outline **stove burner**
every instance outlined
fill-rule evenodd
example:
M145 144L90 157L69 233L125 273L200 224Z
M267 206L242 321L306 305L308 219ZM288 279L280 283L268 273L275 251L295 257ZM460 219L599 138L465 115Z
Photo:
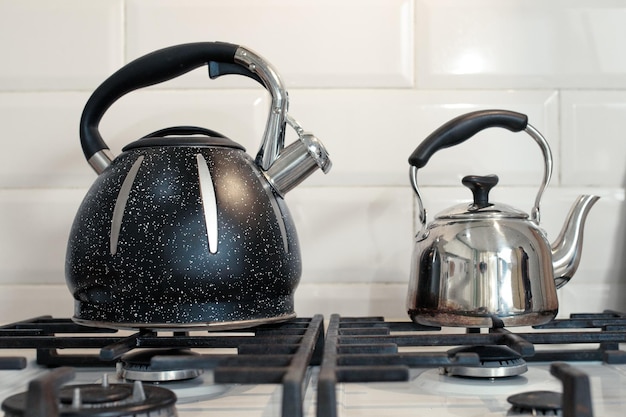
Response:
M117 417L128 416L145 417L157 414L164 417L172 417L177 415L175 408L176 396L171 390L154 386L144 386L138 381L133 384L109 384L108 379L104 377L102 385L90 384L70 385L58 388L62 383L73 376L73 372L65 368L60 368L36 380L31 381L27 392L14 395L3 401L2 408L5 413L5 417L18 417L29 416L36 417L59 416L76 417L80 416L101 417Z
M194 402L218 396L232 389L237 393L249 390L237 384L260 385L264 393L279 388L271 401L282 417L303 417L307 390L311 379L311 367L320 365L323 359L325 339L324 320L320 313L311 318L301 317L278 323L266 324L245 330L227 331L202 335L198 332L170 331L163 329L144 329L137 332L122 332L118 330L80 325L69 318L56 318L49 316L35 317L0 326L0 354L5 349L20 349L37 357L35 366L59 369L69 366L82 370L79 383L94 382L99 375L92 372L105 367L110 374L110 367L118 364L121 375L109 375L120 382L133 378L152 379L172 379L170 374L167 378L133 374L123 370L121 359L127 360L130 353L148 349L160 349L158 355L164 354L165 350L174 348L196 351L201 360L182 361L176 358L156 363L153 372L165 369L176 370L174 381L158 385L159 381L152 381L158 386L165 386L181 401ZM0 358L0 369L21 369L31 362L25 357ZM50 417L59 415L44 411L29 413L29 417ZM211 369L196 378L185 379L201 373L200 369ZM26 378L34 371L27 368L22 372ZM9 380L1 388L11 385ZM145 361L141 370L146 372Z
M455 355L458 353L477 353L480 359L480 365L474 366L447 366L443 368L443 374L451 376L457 376L479 378L497 378L517 376L526 372L528 368L524 359L516 352L505 346L465 346L448 350L448 355Z
M561 411L562 397L561 393L550 391L531 391L510 396L506 399L512 406L511 412L518 414L530 414L535 415L539 414L544 415L556 415Z
M68 386L61 389L59 393L59 398L62 404L71 404L74 402L79 402L85 405L105 404L123 401L127 398L132 397L134 386L130 384L121 384L109 385L104 381L102 385L92 384L88 384L77 386ZM76 391L77 387L80 390ZM80 397L77 400L77 395ZM139 396L141 394L135 394Z
M151 359L155 356L188 356L197 355L194 352L182 349L149 349L132 352L123 356L118 364L117 374L120 379L132 381L153 382L166 382L186 380L195 378L203 373L203 369L154 370L151 366Z

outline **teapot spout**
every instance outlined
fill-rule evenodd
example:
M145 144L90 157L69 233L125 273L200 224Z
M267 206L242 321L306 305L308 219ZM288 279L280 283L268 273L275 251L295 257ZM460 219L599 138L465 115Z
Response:
M582 249L584 224L588 213L591 208L600 197L593 195L580 195L573 205L558 236L555 241L551 246L554 276L556 288L560 288L569 281L577 269L580 261Z

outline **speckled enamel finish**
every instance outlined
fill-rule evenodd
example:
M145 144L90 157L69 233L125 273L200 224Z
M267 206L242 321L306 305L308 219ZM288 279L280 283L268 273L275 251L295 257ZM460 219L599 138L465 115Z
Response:
M293 296L301 274L301 262L297 234L284 200L273 193L263 175L246 153L238 149L214 146L163 146L133 149L120 154L106 170L98 176L81 204L71 230L66 257L66 280L75 300L75 321L92 325L119 328L181 328L205 326L220 328L244 327L266 322L286 319L295 316ZM216 253L210 253L198 177L198 154L202 154L210 171L216 196L218 239ZM141 155L142 160L125 205L115 254L111 250L112 215L121 186L131 167Z

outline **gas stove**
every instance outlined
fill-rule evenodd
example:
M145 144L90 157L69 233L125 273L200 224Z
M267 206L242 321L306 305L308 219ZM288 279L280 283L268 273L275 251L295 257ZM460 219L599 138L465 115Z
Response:
M287 322L260 326L251 329L214 332L198 331L189 332L121 331L77 325L69 319L38 317L0 327L0 348L4 354L0 363L0 398L5 399L2 406L6 416L53 417L59 415L105 417L126 416L214 415L233 416L250 415L303 416L307 390L311 377L311 368L320 364L324 345L323 318L319 315L310 318L297 318ZM164 392L176 395L175 407ZM46 401L46 405L30 410L30 405Z
M379 317L344 318L337 315L331 316L326 337L324 356L319 375L317 398L318 416L372 416L381 414L399 416L434 414L440 416L560 415L568 417L613 416L623 415L624 399L626 395L626 353L620 350L619 344L626 342L626 316L613 310L597 314L577 314L532 328L493 328L483 332L476 328L462 329L426 327L409 322L387 321Z
M96 415L229 416L410 416L422 415L459 416L561 415L565 417L622 416L626 395L626 352L620 350L620 343L626 343L626 315L616 311L590 314L577 314L532 328L437 328L377 317L344 317L334 314L325 321L321 315L248 329L219 332L190 332L122 331L80 326L67 319L40 317L0 327L0 399L6 416L24 415L25 404L47 404L28 410L28 416Z

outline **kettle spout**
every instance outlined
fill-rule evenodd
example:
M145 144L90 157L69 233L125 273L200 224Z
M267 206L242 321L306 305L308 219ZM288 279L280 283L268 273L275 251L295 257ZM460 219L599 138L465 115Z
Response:
M591 208L600 197L593 195L580 195L573 205L558 236L555 241L551 246L553 269L556 288L560 288L569 281L577 269L580 261L582 249L584 224L588 213Z
M279 195L283 196L298 185L319 168L325 173L329 171L332 165L330 158L323 144L314 135L306 133L301 133L298 140L282 150L279 156L265 173L265 175L272 187Z
M264 174L274 190L282 197L289 191L293 189L319 168L325 173L329 171L332 165L329 155L324 146L318 138L311 134L303 132L299 132L299 139L297 140L281 151L278 157Z

